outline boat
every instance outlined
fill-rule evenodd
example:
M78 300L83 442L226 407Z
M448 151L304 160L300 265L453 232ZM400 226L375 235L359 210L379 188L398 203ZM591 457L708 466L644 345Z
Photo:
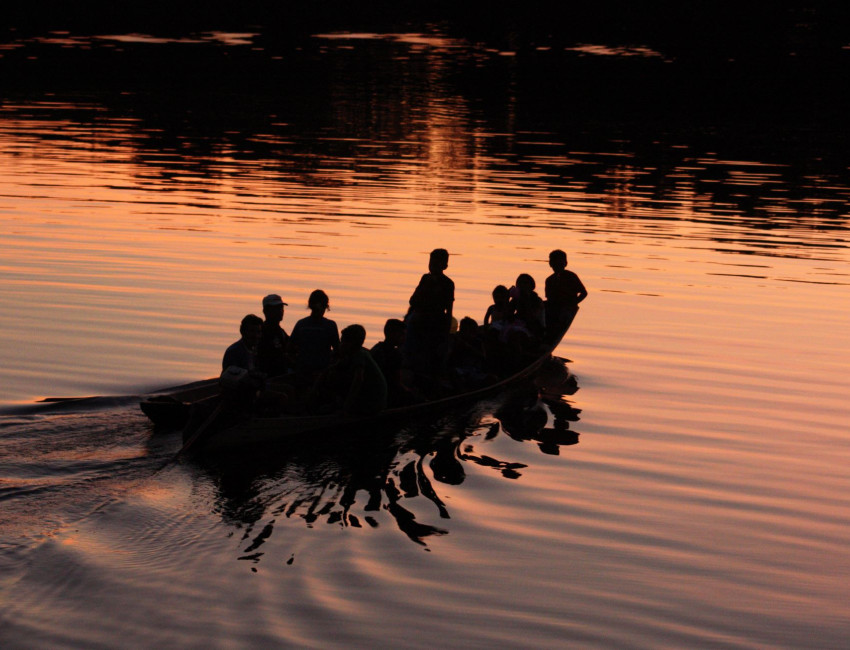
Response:
M239 414L223 408L217 379L206 380L184 386L167 393L147 397L139 403L143 411L156 424L162 426L184 426L183 435L184 445L181 454L189 449L216 452L248 447L260 447L307 434L320 434L332 431L351 432L389 426L397 426L406 422L439 414L464 405L474 403L505 391L532 378L551 357L566 331L551 337L533 354L526 365L512 374L485 386L441 398L383 410L373 415L363 416L346 416L338 413L315 415L283 415Z
M218 397L221 391L218 377L216 377L166 389L144 397L139 404L142 411L157 427L164 429L172 429L184 427L188 420L193 404Z

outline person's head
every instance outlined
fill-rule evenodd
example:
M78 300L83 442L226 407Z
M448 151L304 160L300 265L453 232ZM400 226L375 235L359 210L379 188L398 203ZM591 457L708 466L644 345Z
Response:
M288 303L283 302L280 296L276 294L269 294L263 298L262 303L263 311L266 321L280 323L283 319L284 307Z
M464 336L473 336L477 335L479 327L477 322L473 318L469 317L464 317L460 320L459 327L459 333Z
M552 270L557 272L566 268L567 266L567 254L563 250L557 249L550 252L549 257L549 265Z
M308 308L314 313L322 314L329 309L329 299L327 295L324 291L317 289L310 294L308 301Z
M510 298L510 294L509 290L506 286L502 285L498 285L493 289L492 296L494 304L501 305L506 304Z
M384 333L385 339L389 344L397 347L402 344L405 338L406 330L406 326L403 320L391 318L386 321L384 328Z
M536 284L532 276L528 274L524 273L518 276L516 282L516 286L521 293L529 293L535 290Z
M429 264L429 271L432 273L442 273L448 266L449 254L447 250L441 248L435 249L430 253Z
M340 348L342 353L346 354L362 347L365 340L366 334L365 328L361 325L357 324L353 324L344 328L340 334Z
M259 341L262 335L262 326L263 322L261 318L253 314L247 314L242 320L240 324L240 333L243 341L250 347L255 347Z

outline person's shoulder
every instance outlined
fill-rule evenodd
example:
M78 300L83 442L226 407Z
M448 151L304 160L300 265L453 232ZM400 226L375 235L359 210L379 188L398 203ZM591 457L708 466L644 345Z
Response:
M354 367L358 367L363 366L371 361L374 361L369 351L361 346L360 348L352 352L349 357L351 365Z

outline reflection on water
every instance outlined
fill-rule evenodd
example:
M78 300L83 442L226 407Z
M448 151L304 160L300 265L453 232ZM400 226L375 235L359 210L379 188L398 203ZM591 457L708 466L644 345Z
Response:
M375 512L387 512L399 530L412 541L425 547L430 536L448 534L446 527L417 520L416 503L424 500L439 519L451 519L450 509L439 493L439 484L461 485L465 478L465 462L494 470L507 479L518 479L525 464L497 459L476 451L477 441L486 442L501 434L519 441L536 441L544 454L558 455L560 446L577 444L578 434L570 429L570 422L578 421L580 411L566 399L578 390L578 383L562 360L554 359L536 375L534 384L518 388L494 404L482 403L471 411L450 412L438 420L414 423L405 428L353 433L344 431L320 440L299 440L277 449L236 457L200 459L201 466L217 489L217 506L224 520L244 529L242 534L243 552L239 559L257 562L264 556L262 547L273 534L276 518L302 518L306 524L324 523L344 526L378 528Z

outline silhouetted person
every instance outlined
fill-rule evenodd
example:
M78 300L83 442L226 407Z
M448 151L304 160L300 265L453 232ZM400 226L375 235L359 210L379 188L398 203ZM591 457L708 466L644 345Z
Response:
M240 326L241 338L229 346L224 354L222 362L222 372L220 376L220 384L229 408L252 408L259 391L263 388L265 377L257 368L256 352L262 333L262 319L255 315L249 314L242 319Z
M383 374L370 353L363 346L366 334L365 329L360 325L354 324L342 329L340 344L340 358L331 371L331 380L333 388L340 399L341 411L347 415L370 415L376 413L387 407L387 383Z
M281 327L284 314L284 308L287 304L276 294L271 294L263 298L262 305L265 318L262 328L262 335L258 346L257 357L258 368L270 377L277 377L286 374L288 370L288 365L286 355L289 336Z
M492 296L493 302L486 311L483 323L485 327L491 327L497 330L503 329L510 320L512 316L512 310L510 306L510 292L508 288L503 285L498 285L493 289Z
M257 370L257 349L262 333L263 321L257 315L249 314L242 319L240 326L241 338L229 346L223 355L222 368L224 370L232 366L249 371Z
M319 373L328 368L331 363L334 353L338 350L340 342L337 325L334 321L324 317L325 312L329 309L329 300L327 294L321 290L315 290L309 295L308 306L311 311L310 315L299 320L295 325L289 340L289 344L294 352L296 372L307 378L313 378Z
M486 382L488 378L484 340L481 335L481 331L476 321L469 317L465 317L460 320L458 331L451 336L451 349L449 357L449 365L457 388L463 390L476 388Z
M412 396L404 384L402 377L402 368L403 360L401 348L405 340L406 328L404 322L398 319L387 319L384 328L384 340L377 343L371 348L370 352L386 379L388 390L388 406L398 406L412 402Z
M569 328L578 310L578 306L586 297L588 293L584 285L575 273L567 269L567 255L563 250L555 249L549 255L549 265L554 272L545 280L546 314L547 331L552 335L559 334Z
M536 284L532 276L524 273L517 277L516 284L511 291L511 300L510 305L513 312L515 329L524 328L525 332L532 339L542 338L544 330L545 317L543 301L535 291Z
M444 249L436 249L431 252L429 262L429 273L424 274L410 299L410 307L407 318L407 333L404 351L406 363L415 373L432 378L439 377L444 371L448 354L450 329L454 298L454 283L444 272L448 266L449 253Z

